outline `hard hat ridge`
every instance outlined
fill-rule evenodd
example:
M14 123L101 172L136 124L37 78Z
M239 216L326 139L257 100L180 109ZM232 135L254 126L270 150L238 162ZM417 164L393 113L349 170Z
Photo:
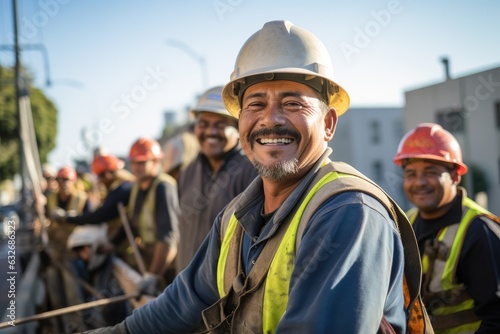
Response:
M324 44L314 35L308 31L295 25L289 21L272 21L265 24L262 29L253 34L244 44L238 54L233 71L230 77L230 82L224 87L222 95L227 109L234 117L238 117L241 105L241 99L244 92L250 85L268 80L289 80L299 82L313 88L323 94L328 105L336 109L338 115L344 114L349 105L349 97L346 91L333 80L333 69L330 56ZM317 82L321 82L321 88L318 88ZM290 76L281 76L285 74Z
M163 156L163 152L159 143L155 140L151 138L145 137L140 137L132 146L129 153L129 159L134 162L145 161L155 159L161 159Z
M211 88L204 92L199 99L195 107L190 111L195 115L201 112L209 112L214 113L233 118L233 117L227 110L222 100L222 94L223 86L218 86Z
M465 174L468 169L462 160L462 152L459 144L455 137L449 132L443 129L441 125L433 123L421 123L405 135L400 142L394 161L395 165L402 165L405 159L422 159L431 160L453 164L457 167L457 171L459 175Z

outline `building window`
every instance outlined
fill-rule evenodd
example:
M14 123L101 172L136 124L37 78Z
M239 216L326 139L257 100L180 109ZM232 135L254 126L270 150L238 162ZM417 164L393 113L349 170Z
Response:
M375 120L370 123L371 131L371 141L373 144L377 144L380 143L380 126L379 121Z
M462 132L464 131L464 115L461 109L450 109L452 110L440 111L436 112L436 122L442 126L446 130L453 133Z
M381 161L375 161L372 166L374 178L376 182L381 182L383 178L383 166Z
M497 129L500 129L500 102L496 102L495 105L495 113L496 125Z

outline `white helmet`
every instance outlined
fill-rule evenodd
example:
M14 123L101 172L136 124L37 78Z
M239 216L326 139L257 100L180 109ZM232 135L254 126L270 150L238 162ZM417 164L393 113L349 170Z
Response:
M231 114L227 110L222 100L222 92L223 86L218 86L210 89L203 93L199 99L196 106L190 111L195 115L201 112L209 112L224 115L232 118Z
M107 242L107 224L102 224L100 225L86 225L76 226L68 237L67 242L67 248L71 250L77 247L84 246L91 246L92 251L92 255L87 267L89 270L93 270L98 267L103 263L107 256L98 252L99 247Z
M76 226L68 237L67 242L67 249L73 249L73 248L87 245L92 246L97 245L97 246L101 245L106 242L106 225L83 225L79 226Z
M231 75L230 81L223 89L223 101L227 109L234 117L238 118L241 107L241 98L246 88L256 83L269 80L286 80L295 81L310 86L324 96L329 106L334 108L339 116L349 109L349 97L346 91L333 80L333 71L331 59L325 46L317 37L308 31L295 25L289 21L273 21L265 24L262 29L251 36L242 47L237 57L234 70Z

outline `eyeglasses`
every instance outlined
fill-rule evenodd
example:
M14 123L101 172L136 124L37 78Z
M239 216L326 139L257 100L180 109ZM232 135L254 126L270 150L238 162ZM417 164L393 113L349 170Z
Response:
M205 120L197 120L195 124L199 129L215 128L216 129L220 131L224 131L228 126L234 126L224 121L220 121L212 123L209 122Z
M65 178L57 178L55 179L59 182L72 181L71 179Z

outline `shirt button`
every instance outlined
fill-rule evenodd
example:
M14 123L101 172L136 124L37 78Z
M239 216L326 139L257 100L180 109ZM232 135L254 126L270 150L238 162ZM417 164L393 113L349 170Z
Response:
M253 266L254 264L255 266L256 261L254 260L251 261Z
M255 243L257 241L258 237L256 236L252 238L252 241Z

